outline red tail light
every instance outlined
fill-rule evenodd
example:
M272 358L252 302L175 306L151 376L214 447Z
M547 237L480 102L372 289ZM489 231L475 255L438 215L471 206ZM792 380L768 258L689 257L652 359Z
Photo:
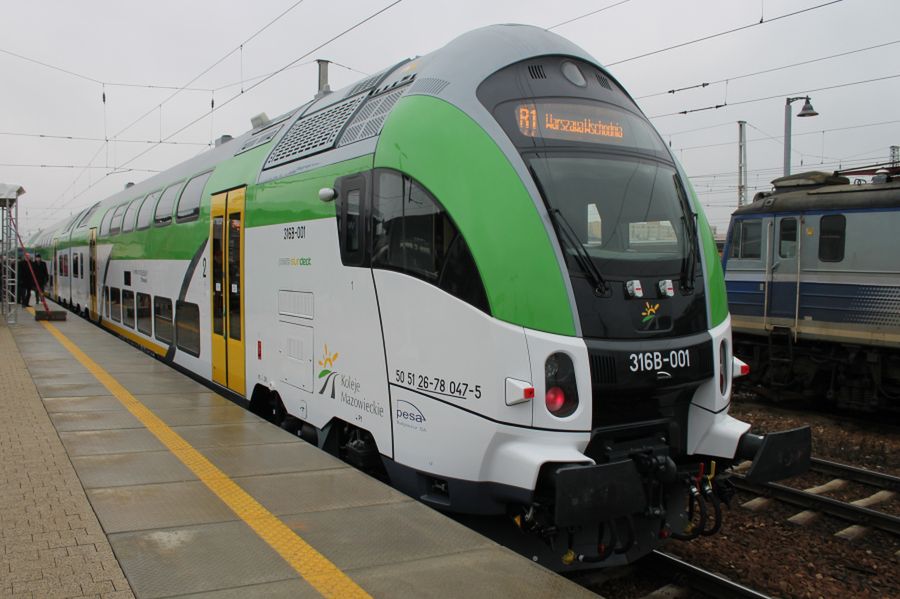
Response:
M566 404L566 399L565 392L559 387L552 387L547 390L545 400L548 411L555 415L562 411Z

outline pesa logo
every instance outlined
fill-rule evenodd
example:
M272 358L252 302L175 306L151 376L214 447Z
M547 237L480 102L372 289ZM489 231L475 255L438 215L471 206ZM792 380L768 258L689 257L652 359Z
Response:
M426 424L427 420L419 408L410 402L403 400L398 400L395 410L395 421L398 425L416 430L423 431L427 431Z

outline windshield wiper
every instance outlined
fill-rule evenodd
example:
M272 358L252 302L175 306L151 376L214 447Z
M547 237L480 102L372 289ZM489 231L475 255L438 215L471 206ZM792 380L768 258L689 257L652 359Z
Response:
M697 220L697 214L691 211L693 227L689 226L687 218L684 214L681 218L685 230L686 238L689 247L687 253L682 257L681 276L681 284L683 289L689 292L694 290L695 271L698 258L696 254Z
M551 208L549 213L559 233L561 238L565 239L575 252L575 258L582 269L588 276L592 283L596 294L602 296L607 295L609 291L609 286L597 268L592 259L583 246L572 228L560 210L556 208Z
M571 246L575 253L575 260L590 280L596 294L602 296L609 294L609 286L600 273L590 256L584 248L571 226L559 209L551 207L548 201L542 184L534 169L529 165L528 169L537 187L540 194L548 207L548 213L561 241L566 242Z

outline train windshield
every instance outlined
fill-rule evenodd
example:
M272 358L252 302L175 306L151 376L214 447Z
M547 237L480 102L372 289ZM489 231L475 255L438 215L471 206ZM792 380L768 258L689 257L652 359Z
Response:
M605 154L553 152L547 151L523 155L530 170L558 224L576 237L602 274L635 275L679 271L690 247L690 233L693 223L687 220L683 192L675 168L655 160ZM574 253L578 248L568 248L568 253Z

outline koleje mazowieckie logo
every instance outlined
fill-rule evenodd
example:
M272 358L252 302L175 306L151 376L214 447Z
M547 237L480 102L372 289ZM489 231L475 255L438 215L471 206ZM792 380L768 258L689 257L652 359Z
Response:
M645 306L641 314L643 318L641 323L646 324L650 323L657 317L657 312L660 308L660 304L651 305L649 301L645 302Z
M329 354L327 344L324 344L323 359L317 362L323 368L318 375L318 379L326 379L319 391L319 394L323 394L331 382L331 398L335 399L335 383L338 373L332 369L340 353Z

